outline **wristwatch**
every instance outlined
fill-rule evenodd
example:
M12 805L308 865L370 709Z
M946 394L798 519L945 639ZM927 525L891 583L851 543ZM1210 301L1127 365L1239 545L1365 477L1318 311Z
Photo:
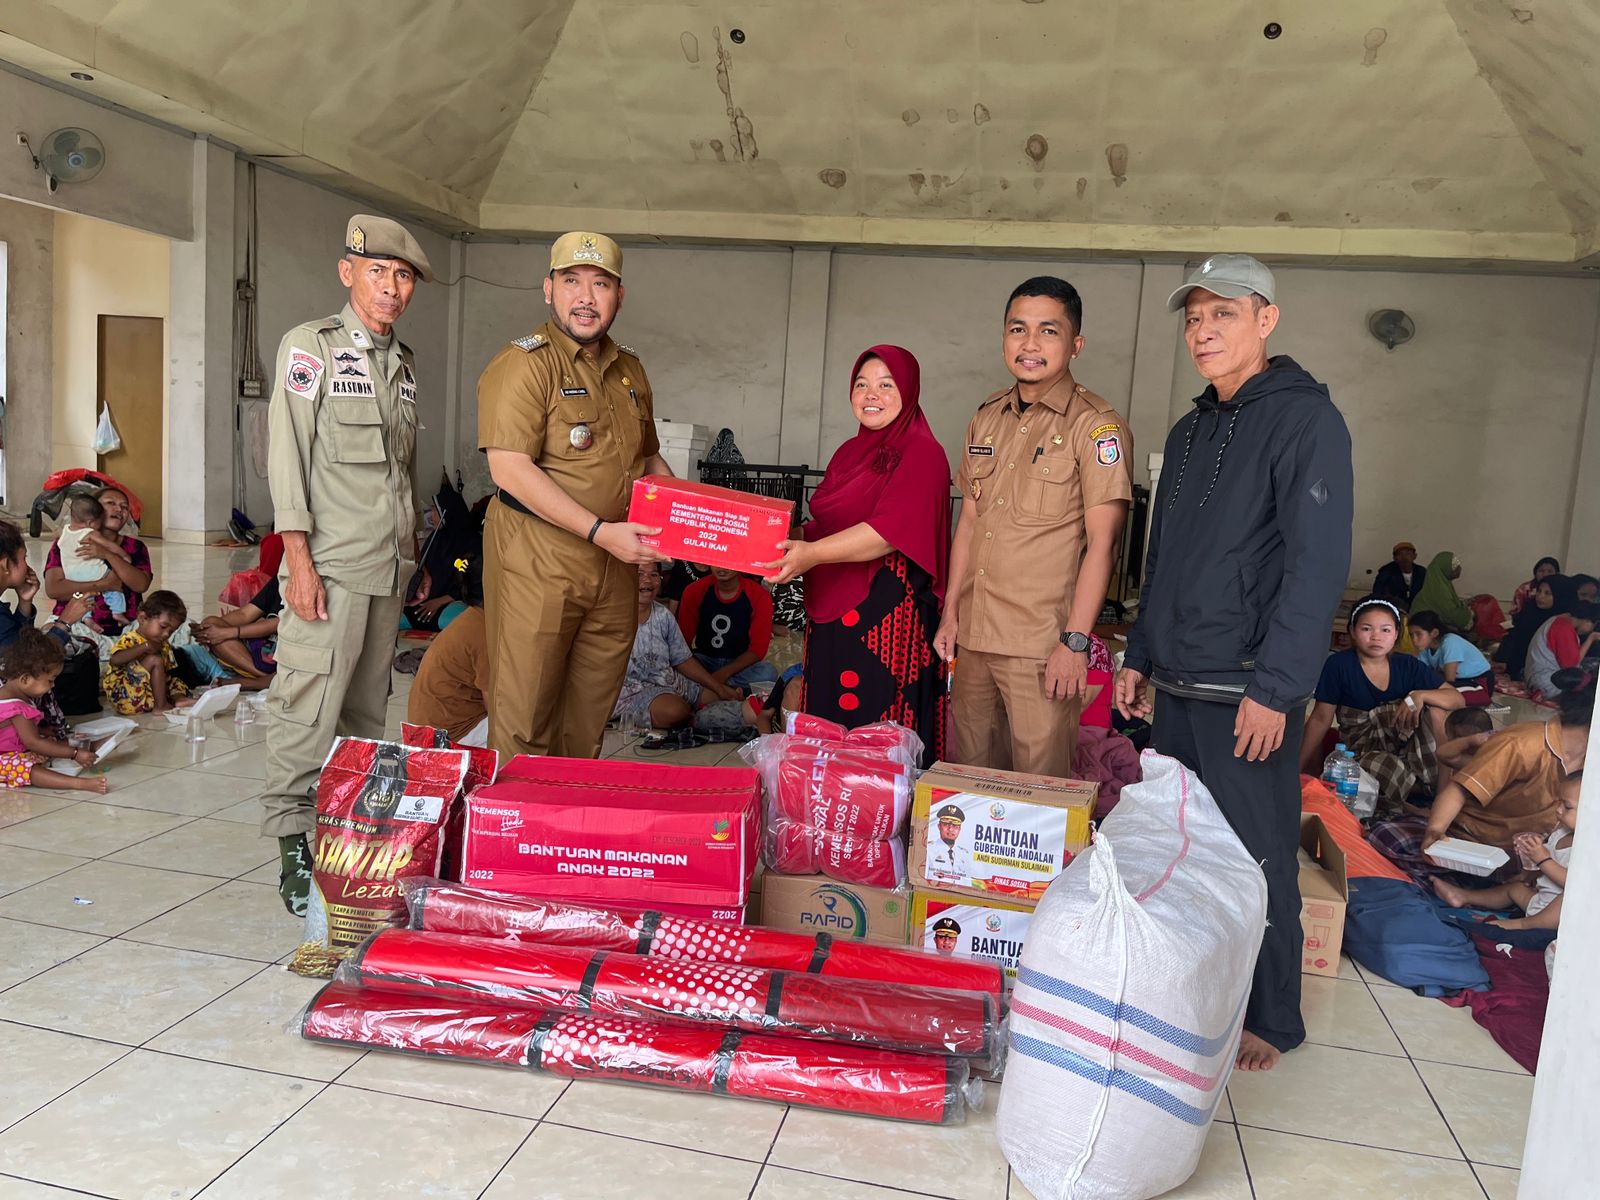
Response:
M1060 643L1074 653L1086 653L1090 648L1090 639L1085 633L1070 631L1060 634Z

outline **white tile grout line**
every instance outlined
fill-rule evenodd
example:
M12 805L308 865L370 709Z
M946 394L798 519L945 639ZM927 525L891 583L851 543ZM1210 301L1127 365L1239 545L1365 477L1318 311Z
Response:
M96 1200L115 1200L115 1198L107 1196L102 1193L96 1193L57 1184L44 1184L40 1181L28 1179L26 1177L5 1172L0 1172L0 1179L14 1179L19 1181L33 1183L59 1190L70 1195L92 1197Z
M1461 1160L1469 1163L1469 1169L1483 1194L1484 1200L1488 1200L1487 1190L1470 1165L1470 1159L1448 1117L1434 1095L1405 1042L1374 993L1372 998L1386 1022L1406 1053L1406 1057L1428 1097L1461 1155ZM1367 984L1370 993L1373 985Z
M750 1190L747 1196L747 1200L752 1200L770 1161L788 1116L792 1110L792 1106L786 1104L766 1153L758 1169Z

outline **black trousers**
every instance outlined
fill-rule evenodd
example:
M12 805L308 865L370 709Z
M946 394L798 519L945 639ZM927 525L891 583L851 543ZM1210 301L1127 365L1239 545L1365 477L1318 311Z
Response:
M1256 965L1243 1027L1283 1052L1298 1046L1306 1037L1301 1011L1302 933L1297 859L1300 813L1299 756L1304 726L1296 713L1289 714L1281 747L1262 763L1234 757L1236 704L1189 699L1161 692L1157 701L1152 746L1159 753L1176 758L1200 777L1249 854L1263 866L1268 889L1267 926Z

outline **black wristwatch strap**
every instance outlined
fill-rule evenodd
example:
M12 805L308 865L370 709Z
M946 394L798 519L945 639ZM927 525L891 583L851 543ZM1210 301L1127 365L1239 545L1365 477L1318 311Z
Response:
M604 522L603 518L597 517L587 536L587 541L593 545L597 534Z

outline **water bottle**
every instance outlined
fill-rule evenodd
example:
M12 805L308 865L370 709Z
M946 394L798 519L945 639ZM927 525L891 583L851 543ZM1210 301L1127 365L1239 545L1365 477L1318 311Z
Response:
M1335 790L1338 797L1346 806L1352 808L1358 803L1361 777L1359 765L1353 752L1345 749L1343 758L1337 766L1337 774L1335 778Z
M1342 762L1347 751L1345 743L1339 743L1325 760L1324 770L1321 776L1322 781L1329 785L1331 790L1336 787L1339 766Z

